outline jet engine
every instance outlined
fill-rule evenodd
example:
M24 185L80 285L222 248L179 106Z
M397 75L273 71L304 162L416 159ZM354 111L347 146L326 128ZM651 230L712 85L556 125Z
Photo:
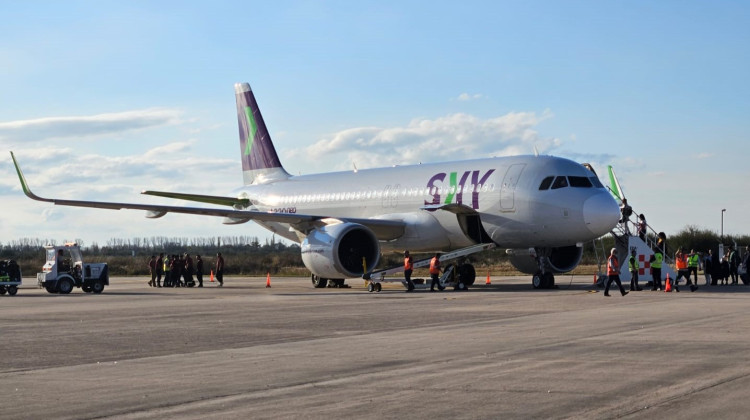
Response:
M301 253L303 262L310 271L321 278L332 279L351 277L361 277L365 271L370 271L378 264L380 256L379 243L373 232L364 226L353 223L340 223L328 225L314 230L308 234L301 244Z
M521 272L529 274L534 274L540 271L539 264L537 260L537 253L541 256L546 255L548 260L547 269L553 273L563 273L571 271L580 263L583 253L583 247L572 246L548 248L530 249L516 249L508 250L511 264Z

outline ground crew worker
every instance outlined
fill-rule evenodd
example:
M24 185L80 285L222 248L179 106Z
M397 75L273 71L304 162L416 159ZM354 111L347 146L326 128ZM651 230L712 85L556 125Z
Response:
M164 260L163 264L164 278L164 287L172 287L171 271L171 256L167 255L167 256Z
M156 283L156 255L151 255L149 262L148 260L149 273L151 277L151 278L147 284L151 287L155 287Z
M613 281L617 284L623 297L629 293L624 290L619 277L620 269L619 262L616 256L616 249L612 248L607 264L607 270L608 278L605 287L604 296L609 297L609 290L610 286Z
M437 286L440 291L444 291L444 287L440 284L439 280L439 276L441 269L440 264L440 260L441 253L436 253L434 257L431 259L430 264L431 286L430 291L434 291L434 287Z
M407 288L407 292L410 292L414 290L414 284L411 279L411 277L413 270L413 264L412 257L407 249L404 253L404 274Z
M643 289L638 286L639 274L639 270L640 266L638 261L636 257L636 250L635 248L631 250L631 254L628 261L629 269L631 276L630 291L640 291Z
M156 276L157 274L156 285L157 287L161 288L161 279L164 272L164 254L160 252L159 256L156 261Z
M678 273L672 284L676 292L680 292L679 291L678 285L680 278L685 278L688 286L690 286L691 292L694 292L698 287L692 284L688 272L688 265L687 256L682 250L682 248L678 248L678 250L675 255L675 265L678 271Z
M191 258L188 253L184 253L184 273L185 285L189 287L195 286L193 279L194 269L193 262Z
M698 270L701 266L700 260L700 256L696 253L694 249L691 249L690 253L688 257L688 279L692 272L694 279L695 285L698 285L698 279L697 274Z
M652 285L652 291L661 290L662 286L661 279L661 270L663 262L663 255L662 250L657 246L651 259Z

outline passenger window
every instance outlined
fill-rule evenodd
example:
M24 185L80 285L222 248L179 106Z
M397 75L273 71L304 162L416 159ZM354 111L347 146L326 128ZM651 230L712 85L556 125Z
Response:
M568 177L570 184L571 187L582 188L591 188L592 186L591 182L588 177L570 176Z
M563 188L568 186L568 182L566 177L564 176L560 176L556 177L551 188L552 189L556 189Z
M544 178L541 183L539 187L539 190L545 190L549 189L550 185L551 185L554 178L553 176L549 176L545 178Z
M604 188L604 187L598 178L599 177L594 176L589 178L595 188Z

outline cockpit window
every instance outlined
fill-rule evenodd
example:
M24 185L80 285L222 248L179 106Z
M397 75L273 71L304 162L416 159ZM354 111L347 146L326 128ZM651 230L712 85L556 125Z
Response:
M553 183L551 188L553 189L557 189L567 187L568 185L567 177L563 176L560 176L556 177Z
M547 176L549 177L544 178L541 183L539 187L539 190L545 190L549 189L550 185L551 185L554 178L554 176Z
M599 177L594 176L589 178L595 188L604 188L604 187L598 178Z
M589 178L585 177L573 176L569 176L568 178L571 187L582 188L591 188L592 184Z

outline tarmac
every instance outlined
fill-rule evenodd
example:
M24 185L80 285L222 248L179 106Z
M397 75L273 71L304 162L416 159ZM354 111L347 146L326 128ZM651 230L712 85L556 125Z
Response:
M28 278L16 296L0 296L0 419L161 419L294 418L317 419L413 419L656 418L665 419L746 418L750 405L745 391L750 388L750 322L750 286L702 286L696 293L633 292L622 298L616 290L610 298L591 285L589 276L557 276L557 290L532 290L529 277L492 277L489 286L481 276L476 286L465 292L419 290L406 294L400 285L387 285L381 293L368 293L361 280L349 280L349 289L313 289L308 278L272 278L268 289L265 277L227 277L223 289L206 280L206 288L150 289L143 278L114 278L101 296L76 290L69 295L52 295L35 287L35 279Z

